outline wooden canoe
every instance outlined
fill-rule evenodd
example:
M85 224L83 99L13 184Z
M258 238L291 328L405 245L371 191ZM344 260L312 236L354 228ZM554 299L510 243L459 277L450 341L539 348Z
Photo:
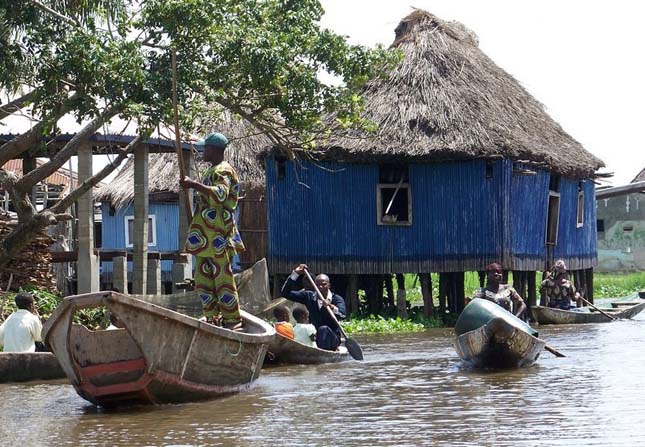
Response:
M18 382L59 379L67 377L64 372L54 354L47 352L40 352L4 353L0 353L0 383L11 382Z
M537 332L525 323L496 304L487 300L476 298L468 304L458 319L455 328L457 335L454 345L457 353L461 359L476 368L490 369L513 368L527 366L536 361L545 345L544 341L537 338Z
M580 308L582 311L574 311L558 309L540 306L535 306L531 308L534 319L541 325L550 324L574 324L597 323L607 323L613 321L601 313L589 308ZM603 308L602 310L616 319L630 319L645 309L645 301L629 307L622 307L617 309Z
M243 311L245 332L236 332L215 326L165 308L114 292L99 292L68 297L64 299L44 325L43 332L44 340L54 353L63 369L80 396L96 405L111 406L126 404L172 403L201 400L238 392L247 388L259 376L268 345L275 333L273 326ZM123 321L125 329L92 331L72 322L76 310L103 307Z
M345 347L341 346L338 351L331 351L325 350L315 347L308 346L278 334L276 334L271 342L270 342L267 355L265 359L265 364L315 364L336 363L351 359L351 357Z

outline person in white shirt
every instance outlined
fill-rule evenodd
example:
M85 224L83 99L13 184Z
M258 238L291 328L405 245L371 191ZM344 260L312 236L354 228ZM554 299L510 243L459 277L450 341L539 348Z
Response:
M15 302L18 310L9 316L6 320L0 327L0 346L3 346L3 352L36 352L36 347L35 342L42 342L41 338L42 324L35 309L33 295L29 293L18 293L15 298Z
M292 312L293 316L297 323L294 327L294 340L302 344L309 346L316 347L315 339L316 337L316 329L314 325L309 323L309 313L305 307L295 307Z

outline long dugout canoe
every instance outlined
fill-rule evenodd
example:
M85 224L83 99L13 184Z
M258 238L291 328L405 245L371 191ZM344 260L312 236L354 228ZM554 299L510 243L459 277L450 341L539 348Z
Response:
M534 319L541 325L552 324L574 324L597 323L607 323L613 321L601 313L589 308L580 308L580 311L575 311L565 310L540 306L534 306L531 310ZM645 301L629 307L622 307L617 309L607 308L603 308L602 310L616 319L631 319L645 309Z
M336 363L352 359L345 347L341 346L338 351L331 351L325 350L315 347L308 346L278 334L276 334L271 342L270 342L267 355L265 359L265 364L315 364Z
M148 403L173 403L208 399L245 390L259 376L268 345L275 334L273 326L243 311L244 332L236 332L209 324L167 309L114 292L100 292L68 297L58 306L43 328L43 336L79 395L94 404L104 406ZM125 329L93 331L72 322L77 309L104 307L119 318Z
M545 345L544 341L537 338L537 332L525 323L496 304L477 297L468 304L458 319L455 328L457 335L454 343L455 349L460 358L476 368L491 369L513 368L527 366L536 361Z

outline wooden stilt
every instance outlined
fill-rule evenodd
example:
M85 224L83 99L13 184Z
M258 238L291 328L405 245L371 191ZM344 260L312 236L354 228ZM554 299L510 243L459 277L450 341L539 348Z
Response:
M586 299L593 304L594 304L594 277L593 268L589 268L585 270L587 293Z
M424 305L423 312L426 318L434 314L435 311L434 306L432 294L432 279L430 273L423 273L419 274L421 289L423 300Z
M359 306L358 291L358 275L349 275L347 283L346 293L345 297L349 308L348 313L351 314L358 314L360 310Z
M391 274L387 274L389 275L384 275L385 286L387 298L387 303L389 307L393 308L395 305L395 297L393 283L393 278Z
M402 318L407 318L407 293L405 287L405 276L402 274L396 274L397 290L396 298L397 298L396 304L397 308L397 315Z
M446 313L447 307L447 294L446 273L439 273L439 310L442 318L444 318Z
M455 290L457 310L458 313L461 313L465 307L465 272L455 272Z

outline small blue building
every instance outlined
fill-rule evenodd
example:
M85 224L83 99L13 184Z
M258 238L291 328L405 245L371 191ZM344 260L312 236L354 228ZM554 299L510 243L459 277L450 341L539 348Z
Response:
M455 311L464 305L463 272L482 271L489 262L500 262L506 270L512 270L515 285L535 303L535 272L549 268L556 259L564 259L579 285L591 293L592 270L596 262L596 216L593 178L603 163L587 151L546 114L542 106L510 75L497 66L478 48L476 35L457 22L447 22L419 9L400 21L393 46L404 56L388 77L371 80L363 90L366 118L379 126L375 134L354 130L340 132L294 162L273 149L265 157L269 220L269 269L274 273L286 274L299 262L306 262L313 271L337 275L336 281L355 284L345 292L355 296L357 276L417 273L428 279L432 271L440 273L441 295Z

